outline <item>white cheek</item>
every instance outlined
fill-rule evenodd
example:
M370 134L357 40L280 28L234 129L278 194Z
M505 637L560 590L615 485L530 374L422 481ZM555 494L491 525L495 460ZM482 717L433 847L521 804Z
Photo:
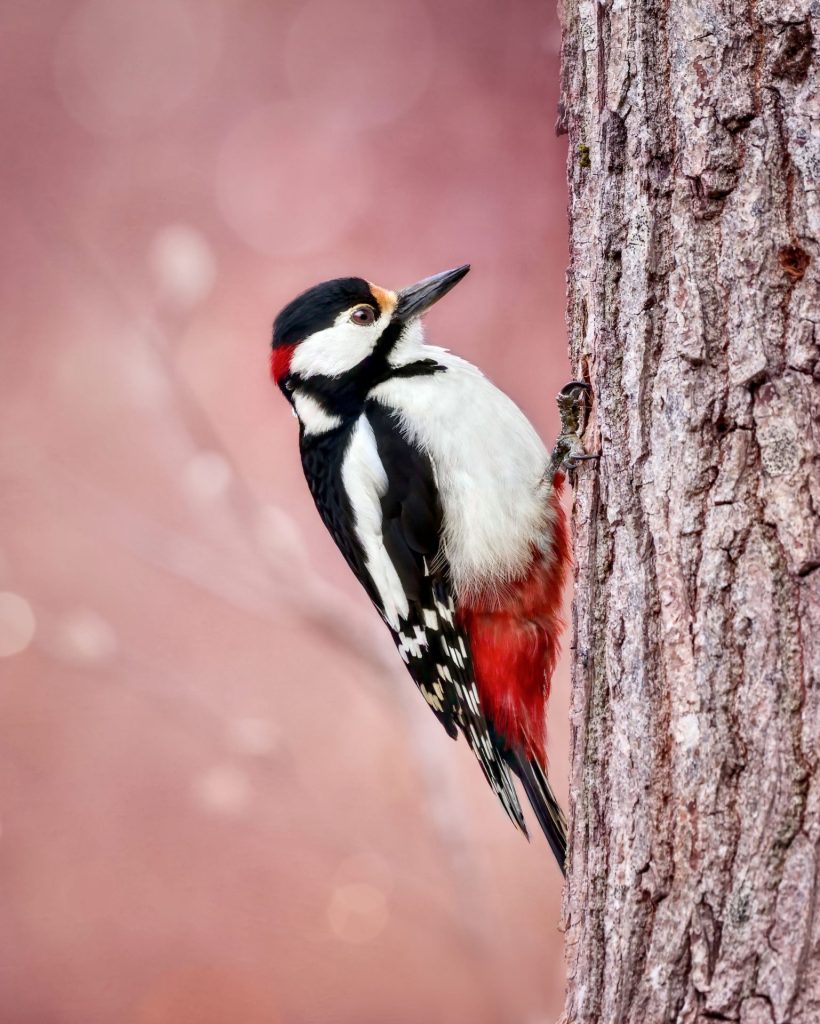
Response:
M312 335L297 346L291 361L290 370L305 378L318 375L332 377L337 377L351 370L371 354L390 319L388 312L372 325L363 326L352 323L346 312L339 317L334 325Z

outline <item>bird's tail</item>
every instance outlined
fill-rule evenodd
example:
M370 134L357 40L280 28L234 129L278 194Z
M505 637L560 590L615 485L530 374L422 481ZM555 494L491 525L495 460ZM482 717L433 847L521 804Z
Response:
M519 777L529 801L561 870L565 874L565 867L567 840L567 824L562 810L553 792L545 772L537 760L528 758L524 753L510 751L509 755L511 766Z

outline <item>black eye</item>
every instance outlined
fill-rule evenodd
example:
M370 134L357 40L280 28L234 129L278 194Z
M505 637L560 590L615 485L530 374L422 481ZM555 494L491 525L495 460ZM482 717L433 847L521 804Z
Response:
M352 322L358 325L365 326L373 324L376 319L375 312L371 306L362 306L355 309L352 313L350 318Z

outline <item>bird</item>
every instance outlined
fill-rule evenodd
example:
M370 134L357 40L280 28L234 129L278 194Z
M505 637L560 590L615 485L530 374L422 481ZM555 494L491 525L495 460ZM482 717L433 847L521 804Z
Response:
M324 281L296 296L274 319L270 372L299 422L300 455L307 484L322 521L390 631L401 658L421 694L450 737L463 736L508 816L525 836L529 835L514 781L517 777L562 871L566 871L567 825L546 773L546 708L563 625L561 609L572 562L568 525L560 497L566 478L587 456L580 439L588 409L589 384L572 380L557 397L563 427L551 455L522 411L475 366L445 348L427 344L422 316L470 271L467 263L394 292L357 276Z

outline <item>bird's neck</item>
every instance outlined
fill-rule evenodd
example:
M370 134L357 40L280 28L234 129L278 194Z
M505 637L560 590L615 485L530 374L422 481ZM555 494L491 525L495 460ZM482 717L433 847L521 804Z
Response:
M294 382L293 406L302 428L303 435L314 436L338 430L356 421L362 413L373 389L386 381L396 377L428 376L444 369L434 358L435 350L425 346L421 324L417 322L405 326L401 333L397 331L388 337L386 332L372 353L349 371L336 377L317 375L304 378L297 377Z

